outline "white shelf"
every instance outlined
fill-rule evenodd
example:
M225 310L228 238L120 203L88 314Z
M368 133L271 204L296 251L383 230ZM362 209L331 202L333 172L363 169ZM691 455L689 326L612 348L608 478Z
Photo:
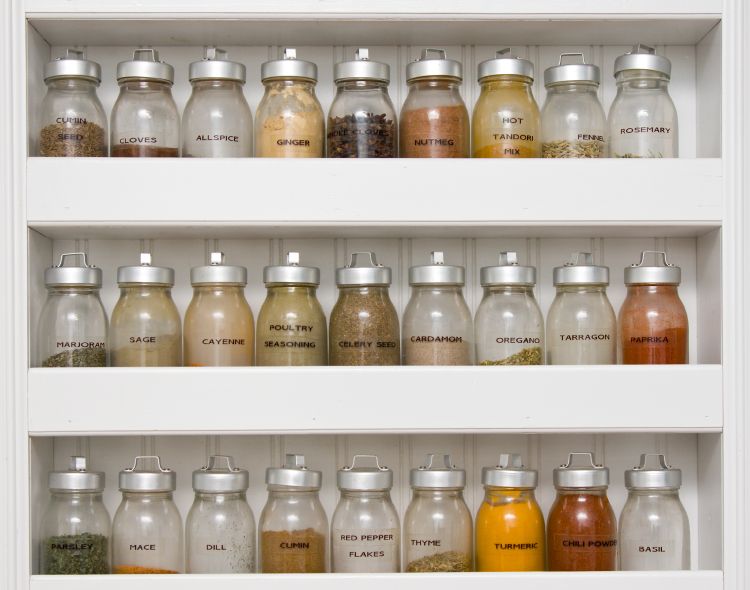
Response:
M366 367L354 368L332 367L296 368L30 369L28 383L29 434L33 435L68 435L234 433L561 432L719 432L722 428L722 370L720 365L689 366L491 367Z
M722 224L722 164L720 159L622 160L416 160L152 159L103 159L29 158L27 169L27 213L29 226L52 238L141 237L259 237L467 236L517 235L528 237L581 235L614 236L662 235L666 237L699 235ZM80 179L75 182L60 182L66 178ZM467 194L467 186L477 187Z

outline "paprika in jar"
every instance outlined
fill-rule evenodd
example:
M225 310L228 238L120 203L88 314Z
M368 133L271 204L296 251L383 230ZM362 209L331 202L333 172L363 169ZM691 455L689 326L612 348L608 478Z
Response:
M593 453L569 453L568 462L553 471L553 482L557 492L557 496L549 513L547 527L548 566L550 571L615 571L617 563L617 525L615 515L607 497L607 488L609 484L609 469L594 463ZM583 465L574 465L577 456L587 459Z
M685 308L678 294L677 288L681 281L681 269L669 263L665 252L643 251L639 263L626 268L624 273L627 295L618 315L622 364L686 364L688 360L688 320ZM661 264L654 266L645 266L646 254L654 254L661 259Z

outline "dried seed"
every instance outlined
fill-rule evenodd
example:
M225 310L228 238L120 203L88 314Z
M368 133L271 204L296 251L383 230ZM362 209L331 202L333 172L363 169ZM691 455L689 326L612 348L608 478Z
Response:
M45 126L40 133L40 155L48 157L106 157L107 153L104 129L95 123L89 122L81 123L56 123Z
M542 147L542 156L545 158L598 158L602 157L605 143L596 140L576 141L558 140L544 143Z

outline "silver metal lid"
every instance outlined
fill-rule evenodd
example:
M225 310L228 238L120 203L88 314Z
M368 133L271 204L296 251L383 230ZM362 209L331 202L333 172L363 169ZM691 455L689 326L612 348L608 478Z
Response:
M532 286L536 284L536 268L531 266L525 266L519 265L517 252L513 251L502 251L499 256L499 262L498 266L483 267L480 271L480 282L481 286L519 285Z
M574 452L569 454L568 462L553 470L553 483L556 488L606 488L609 484L609 468L595 464L593 453L589 452ZM583 465L573 465L576 458L586 459Z
M559 62L557 66L552 66L546 69L544 73L544 81L545 87L563 83L580 82L589 83L599 85L601 80L600 69L598 66L585 63L585 58L583 53L562 53L559 58ZM580 63L563 63L564 58L580 58Z
M51 491L70 491L99 492L104 490L105 486L105 474L101 472L87 470L87 458L80 456L71 456L69 469L65 471L53 471L48 474L48 486Z
M101 66L96 62L86 59L85 50L80 50L68 48L65 56L56 58L52 61L45 64L43 76L45 81L57 78L78 78L90 80L99 84L101 81Z
M464 489L466 482L466 474L465 470L457 468L453 463L449 454L426 454L424 464L410 471L410 485L414 488L439 488Z
M210 264L206 266L200 266L191 268L190 276L192 285L211 284L219 283L226 284L247 285L247 268L240 266L224 265L225 256L223 252L212 252L210 255Z
M598 266L593 264L593 255L588 252L574 252L571 257L571 261L564 264L564 266L554 268L553 273L553 282L554 286L563 285L590 284L605 285L609 285L609 268L604 266Z
M83 252L62 253L58 264L45 269L44 278L46 287L67 286L80 286L100 288L102 284L102 270L93 265L89 265L87 261L87 255ZM65 266L66 258L81 257L81 264L73 266Z
M176 473L170 469L161 467L160 456L153 455L151 456L136 456L132 467L123 470L119 472L119 489L123 492L170 492L176 490ZM156 465L156 469L146 469L143 465L147 460L155 461Z
M521 454L512 453L510 454L501 454L497 466L493 467L484 467L482 470L482 484L489 487L535 489L538 483L538 471L524 468Z
M286 454L285 462L283 466L279 468L266 468L265 483L270 486L277 486L307 488L319 490L322 484L322 472L308 469L305 464L305 456L301 454Z
M359 48L355 53L355 59L351 61L346 61L335 64L334 69L334 80L336 83L347 80L374 80L389 83L390 79L390 68L388 64L369 60L369 49L365 48Z
M624 268L624 281L626 285L639 284L650 284L679 285L681 281L681 269L668 262L665 252L659 251L643 250L639 263ZM647 254L654 254L657 258L661 257L660 264L653 266L644 266L645 258Z
M682 482L682 475L681 470L671 467L666 461L665 454L641 454L639 465L631 469L625 471L625 486L630 490L669 489L679 489ZM658 465L649 467L647 464L650 457L657 457Z
M393 472L388 467L380 466L378 455L355 455L350 466L346 466L337 471L337 485L340 490L371 491L391 490L393 483ZM357 461L364 459L373 459L374 466L357 466Z
M453 78L458 81L462 81L462 66L460 62L447 58L447 52L443 49L438 49L428 48L422 50L421 57L417 60L409 63L406 67L406 74L407 82L421 78L438 77L444 77Z
M297 59L296 49L292 48L284 48L282 59L265 62L261 66L261 79L264 83L267 80L276 78L283 79L305 79L313 82L317 82L317 68L316 64L305 60Z
M152 266L152 257L150 253L140 253L140 266L123 266L118 268L117 277L117 284L140 283L171 286L174 285L174 272L173 268Z
M617 57L614 63L614 75L627 70L643 70L654 71L665 75L669 78L671 75L671 63L669 59L663 56L656 55L653 47L638 43L634 45L630 52Z
M320 285L320 269L316 267L299 266L300 254L292 251L287 253L287 265L265 266L263 272L263 280L266 285L271 284L287 284Z
M244 84L246 81L246 68L243 64L228 60L228 52L222 49L213 46L205 47L204 54L204 58L199 61L192 62L189 67L189 82L201 80L231 80L240 82Z
M482 62L478 65L478 80L493 76L504 75L513 75L526 77L533 81L534 77L534 64L530 61L513 55L511 48L506 48L496 51L496 57Z
M158 51L152 48L144 48L134 50L133 55L133 59L118 63L116 71L116 76L118 81L129 79L148 79L164 81L170 84L174 83L174 69L171 65L159 60L159 56Z
M209 457L208 465L194 471L192 475L192 485L195 492L212 493L221 493L244 492L249 488L249 474L247 470L236 468L233 457L222 455L213 455Z
M431 254L431 264L422 266L414 266L409 269L409 285L464 285L465 281L465 267L457 266L444 265L444 253L441 251L433 251Z
M336 285L341 286L372 285L391 285L391 269L382 265L377 263L375 253L373 252L356 252L351 255L350 264L342 268L336 269Z

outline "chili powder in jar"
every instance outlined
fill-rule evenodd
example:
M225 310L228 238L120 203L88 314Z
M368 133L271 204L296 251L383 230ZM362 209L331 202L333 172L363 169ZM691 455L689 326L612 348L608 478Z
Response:
M547 527L548 569L552 571L615 571L617 562L617 528L616 517L607 497L607 488L609 484L609 468L594 464L593 453L570 453L567 464L555 469L553 475L557 496L549 513ZM573 465L578 457L586 459L583 465Z

